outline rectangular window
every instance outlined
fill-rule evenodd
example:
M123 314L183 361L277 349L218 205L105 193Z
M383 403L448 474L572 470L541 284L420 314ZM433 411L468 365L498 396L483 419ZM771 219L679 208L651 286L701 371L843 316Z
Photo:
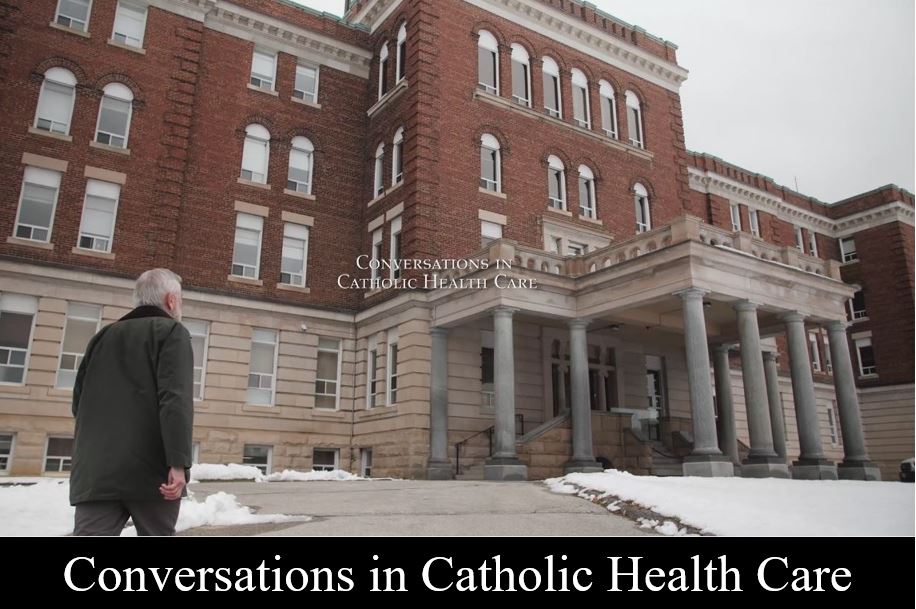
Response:
M369 346L367 354L367 384L366 388L367 404L367 409L371 409L380 405L380 399L382 396L378 375L378 342L376 336L369 339Z
M817 234L812 231L808 231L809 243L809 253L811 256L818 257Z
M116 217L120 193L120 185L112 183L89 179L87 185L78 243L78 248L102 252L111 252Z
M101 316L101 306L84 304L69 302L60 356L56 383L56 387L60 389L73 389L76 375L83 358L88 343L98 330Z
M136 6L122 0L118 2L115 19L112 39L123 44L135 47L142 48L143 44L147 13L146 7L140 6Z
M402 220L400 216L391 221L390 254L390 259L392 263L392 267L390 271L390 278L394 280L401 278L401 271L399 261L401 257L402 227Z
M334 471L339 469L339 449L319 449L317 448L313 450L313 471Z
M6 473L10 471L13 455L14 439L14 435L10 434L0 434L0 473Z
M588 90L580 86L573 85L573 99L574 119L578 126L588 129L592 128L589 115L589 107Z
M498 90L497 75L498 71L497 62L497 54L493 51L483 47L478 47L479 87L490 93L498 95Z
M5 293L0 295L0 384L24 384L32 332L38 304L35 297Z
M796 247L801 253L805 253L803 234L803 231L801 227L796 226L794 229L795 235Z
M232 270L232 275L246 278L257 279L259 275L259 263L263 224L263 217L240 213L237 218Z
M635 198L636 207L637 233L643 233L651 230L651 218L650 214L649 201L647 197L637 195Z
M562 113L560 107L559 82L559 77L545 72L543 77L544 91L544 99L545 109L548 115L561 119Z
M809 333L809 340L811 364L814 372L821 372L822 369L819 346L818 345L817 334L813 333Z
M307 263L309 228L301 225L286 223L284 227L284 235L281 266L281 283L298 287L305 287Z
M310 66L297 65L293 95L293 97L304 100L311 103L317 103L318 93L318 69Z
M371 448L364 448L360 450L361 459L360 476L364 478L371 478L373 452Z
M760 228L758 210L749 210L749 219L751 232L755 237L760 238L761 236Z
M568 244L568 255L573 256L580 256L585 255L588 251L588 245L586 244L569 241Z
M293 191L307 194L311 194L311 176L313 164L313 152L296 148L290 149L290 157L288 175L287 189Z
M877 373L873 348L871 338L857 339L855 342L859 363L860 376L876 375Z
M380 228L372 232L372 242L371 255L372 263L370 263L371 280L375 281L380 278L380 268L382 255L383 229Z
M827 333L822 335L824 346L824 357L825 369L827 373L832 373L833 369L832 364L832 356L830 350L830 344L829 339Z
M828 427L830 436L831 444L836 445L838 444L838 440L837 425L835 413L835 408L828 407L827 410Z
M512 61L512 74L513 100L520 105L530 107L531 103L531 98L529 86L530 77L528 65L519 61Z
M740 204L731 203L730 206L730 214L732 229L733 232L741 231L742 226L741 223Z
M270 475L272 467L272 447L261 445L248 445L244 445L243 464L256 467L265 475Z
M389 330L388 335L387 366L387 405L390 406L397 404L398 379L398 335L396 330Z
M270 406L274 404L277 357L277 348L278 332L273 330L254 329L252 335L250 362L250 369L248 381L247 400L249 404Z
M841 258L844 263L858 260L857 250L855 240L851 236L846 238L841 238L840 241Z
M665 383L664 358L657 356L646 356L646 386L648 406L650 413L660 417L664 416L667 411L665 400Z
M74 442L73 438L52 437L48 439L46 451L44 471L48 473L68 472L71 468L72 454L73 446Z
M15 231L15 237L47 243L50 239L61 180L61 173L40 168L28 166L25 170Z
M315 407L319 409L327 409L334 410L338 409L340 364L341 356L340 341L335 339L319 338L316 379L315 400Z
M201 446L199 442L194 442L192 445L192 464L200 464L200 448Z
M91 5L91 0L59 0L55 21L60 25L81 31L87 31Z
M481 238L482 246L485 247L493 241L503 238L503 226L493 222L481 221Z
M276 64L276 54L258 50L254 50L251 69L250 84L259 88L271 91L274 89L274 84Z
M183 319L182 323L188 330L191 336L191 340L194 364L194 401L200 401L204 399L205 380L209 338L209 331L210 327L208 322L188 319Z
M850 312L852 321L864 319L868 318L864 293L864 290L858 290L850 301Z

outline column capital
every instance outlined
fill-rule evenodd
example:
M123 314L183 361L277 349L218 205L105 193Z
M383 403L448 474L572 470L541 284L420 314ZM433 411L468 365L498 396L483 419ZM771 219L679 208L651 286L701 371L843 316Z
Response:
M693 287L673 293L673 295L679 297L685 301L692 301L701 300L711 291L704 289Z
M800 312L796 311L791 311L780 314L778 317L779 320L788 323L804 323L807 318L805 315Z
M430 336L436 336L445 337L449 335L450 329L445 327L439 326L434 326L430 328Z
M733 306L734 309L739 312L755 312L759 307L759 305L750 301L742 301L736 302Z
M827 329L829 333L845 333L851 324L847 321L843 320L833 320L828 322L824 325Z
M723 343L713 344L712 347L713 352L729 352L737 346L737 343L730 343L727 342Z
M498 307L493 310L494 317L499 318L501 317L504 318L508 317L509 318L513 317L518 310L519 309L508 307Z
M764 362L776 362L778 358L778 353L773 351L764 351L762 352Z
M570 329L587 328L590 323L591 323L591 319L585 318L568 319L567 323Z

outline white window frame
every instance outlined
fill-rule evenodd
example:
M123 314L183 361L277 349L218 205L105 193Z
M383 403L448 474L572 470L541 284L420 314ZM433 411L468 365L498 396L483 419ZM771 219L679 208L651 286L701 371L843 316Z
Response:
M276 90L276 75L278 59L277 53L257 46L253 51L252 60L249 78L249 84L256 89L272 92ZM265 74L255 73L255 60L259 55L262 59L269 58L271 61L272 73L269 75ZM264 86L265 83L270 85L267 87Z
M480 188L490 192L502 193L501 166L501 147L497 138L489 133L486 133L481 136L481 147ZM483 151L485 150L494 153L495 175L495 182L490 177L484 176Z
M642 184L638 183L634 185L634 199L636 215L637 234L648 232L652 230L651 207L651 203L648 191ZM640 215L643 215L645 221L640 221Z
M384 143L380 143L377 148L375 154L374 180L373 183L373 200L381 197L385 194L384 179L384 167L385 145Z
M827 406L828 431L831 443L834 446L838 445L839 441L839 437L837 427L835 401L833 406Z
M201 442L192 442L192 464L200 464L200 456Z
M817 233L813 231L809 230L808 235L809 254L812 256L817 257L819 256L819 252L817 244Z
M559 64L551 57L545 56L542 60L542 84L544 88L544 106L545 112L550 116L562 120L563 116L563 106L562 85L560 75ZM546 91L549 85L556 93L557 108L552 108L546 105L547 100ZM547 79L551 79L549 84Z
M232 276L248 279L258 280L260 276L260 258L263 246L264 218L260 216L242 213L238 213L237 218L232 261L231 272ZM238 231L240 230L253 231L257 230L258 236L258 245L256 261L256 266L254 266L254 274L250 276L244 274L244 269L250 267L250 265L236 262L235 257L235 246L238 241ZM259 224L258 230L247 226L239 226L244 222L252 225ZM236 266L242 267L243 274L239 274L234 271Z
M814 372L822 372L822 368L819 345L818 346L817 334L813 332L808 332L809 352L810 355L812 368Z
M740 205L736 203L730 203L730 218L733 232L737 232L742 230L742 226L740 209Z
M630 127L629 120L629 112L633 111L635 114L635 118L634 122L636 126L637 134L628 133L629 143L633 146L641 149L645 149L645 139L643 117L642 113L641 102L636 94L628 90L625 94L626 104L628 115L628 132Z
M567 241L567 255L572 256L579 256L586 255L589 249L586 243L571 241Z
M59 199L62 177L62 173L31 166L26 166L24 171L13 235L16 238L43 243L50 243L53 232L56 209ZM26 177L31 174L33 180L39 177L48 182L57 181L54 187L54 198L48 227L46 228L35 225L26 225L21 223L22 212L26 185L30 184L42 188L50 188L52 187L35 181L31 181ZM36 239L32 237L23 237L19 235L19 227L27 227L32 231L37 230L47 230L47 239Z
M804 241L803 230L800 226L794 226L795 239L796 243L795 245L799 252L805 253Z
M481 237L482 247L486 247L490 242L504 238L503 237L503 232L504 226L498 223L485 220L481 220Z
M602 106L601 110L602 114L602 125L605 135L614 139L619 139L619 133L615 92L613 86L607 81L601 79L599 95ZM607 110L607 116L605 116L605 110Z
M340 469L340 449L332 448L323 448L315 447L313 450L313 462L312 471L336 471ZM319 466L315 466L315 454L319 452L332 453L334 456L334 462L333 469L326 469L330 466L323 465Z
M87 0L87 13L86 20L82 28L77 27L73 27L72 23L75 21L71 16L63 16L71 22L66 25L60 22L59 20L61 16L60 0L58 0L57 7L55 13L54 23L61 26L80 31L88 32L88 27L92 12L92 0ZM84 0L76 0L78 3Z
M294 79L293 97L314 104L318 104L320 71L320 67L302 63L297 63L296 70L296 75ZM296 80L301 70L309 70L314 72L314 91L308 91L300 89L296 87Z
M366 366L366 409L371 410L383 405L379 402L384 400L385 392L378 390L379 384L384 380L377 378L379 357L378 346L378 336L370 337L367 349ZM373 393L373 383L375 383L376 389ZM383 400L378 400L380 396ZM373 353L375 354L373 359Z
M15 349L11 347L0 347L0 354L6 361L0 360L0 365L22 369L22 380L18 382L0 381L0 386L14 386L21 387L27 384L31 352L38 313L38 301L37 297L6 292L8 293L0 293L0 316L4 311L12 314L31 315L31 326L29 332L28 344L25 353L23 365L11 365L9 355L3 355L3 351L10 353ZM16 347L15 351L22 351Z
M72 467L73 454L71 449L71 455L67 457L60 455L49 455L50 442L54 439L74 440L74 438L69 436L64 436L50 435L46 438L45 445L44 454L42 462L42 473L64 473L70 471ZM48 470L47 466L47 462L49 458L59 459L60 462L57 470ZM64 465L69 465L69 468L65 468Z
M377 264L370 264L370 279L373 281L379 280L381 275L382 246L384 238L382 228L379 228L372 232L371 259L373 261L377 261Z
M574 109L573 114L574 121L579 127L590 130L592 126L591 115L589 83L587 77L581 70L574 68L571 72L573 103ZM585 115L579 116L577 112L577 105L582 105L580 109Z
M72 126L73 111L75 103L77 79L71 71L58 67L48 69L45 73L39 93L33 124L33 128L52 133L56 133L68 137ZM49 83L58 87L68 88L70 96L66 124L58 123L50 119L43 119L50 123L49 128L45 129L39 125L39 120L42 120L41 113L43 103L47 98L46 90ZM55 124L62 125L64 130L54 130Z
M839 238L840 251L841 253L841 261L844 263L851 263L859 260L858 254L854 237L850 237ZM847 248L847 243L852 243L852 249L850 252Z
M303 242L303 256L302 260L301 273L286 273L290 275L290 281L283 281L282 261L283 257L281 249L281 273L280 284L285 285L302 288L306 286L307 280L309 244L310 238L310 229L308 226L288 222L284 223L283 243L283 247L285 247L287 239ZM298 275L300 279L297 283L292 280Z
M404 173L403 159L404 141L404 136L405 130L402 126L396 133L393 139L392 156L392 186L403 183Z
M211 327L210 322L202 320L192 319L183 319L182 321L192 338L203 338L203 343L202 364L200 368L201 373L200 388L199 394L195 391L194 402L200 402L205 399L206 385L206 379L209 345L210 331ZM198 330L201 326L204 330L203 334ZM198 367L194 365L195 372ZM199 449L199 443L197 445Z
M314 146L310 140L303 136L296 136L291 141L291 147L288 161L287 190L308 195L312 194L314 179ZM292 164L294 152L306 155L307 161L308 182L303 182L292 178L291 173L294 168ZM300 190L300 186L304 186L305 190ZM296 188L290 188L291 183Z
M822 337L824 348L824 361L825 369L826 373L831 374L833 373L832 356L830 350L830 346L829 335L823 332Z
M360 448L360 476L364 478L371 478L373 454L372 448Z
M246 385L246 402L251 405L259 406L272 407L276 405L277 375L278 371L279 331L274 329L260 328L253 328L251 343L253 348L255 343L265 345L272 345L274 356L272 376L261 372L253 372L249 362L249 370ZM253 402L249 399L247 389L263 389L260 385L260 380L264 377L271 377L271 394L269 403L263 404ZM257 332L272 333L274 337L274 342L269 342L262 340L258 340L254 337ZM259 387L250 387L248 384L252 375L257 375L259 378Z
M65 324L61 342L58 360L57 371L55 377L55 389L72 390L74 385L67 386L62 384L63 360L65 356L73 356L75 361L74 368L66 370L73 374L73 381L75 385L75 378L85 354L85 345L82 353L70 352L65 352L64 349L66 344L67 334L70 327L70 321L91 322L95 323L95 328L93 331L93 336L98 332L101 321L101 306L87 303L68 302L68 310L65 319ZM96 311L95 317L81 316L72 312L74 305L85 307L93 307ZM90 336L86 346L92 337Z
M400 376L397 372L397 364L392 368L393 359L398 359L392 357L392 348L398 352L398 346L399 334L397 329L391 329L387 331L386 346L386 380L385 387L386 405L390 407L397 405L397 400L395 399L400 388L396 383ZM393 392L395 397L391 396Z
M264 475L270 475L272 472L272 468L273 446L269 445L255 444L245 444L243 447L243 464L258 468L262 473ZM267 463L262 466L249 461L247 460L253 458L245 454L249 448L266 449L267 451Z
M115 233L121 190L121 185L94 179L87 180L86 190L84 196L80 227L77 242L77 248L81 250L98 252L111 253L113 246L113 242ZM102 241L106 241L106 236L90 234L85 232L84 224L86 220L87 205L89 204L90 190L97 183L99 188L116 189L118 195L114 198L104 197L97 195L90 195L96 198L114 202L111 217L111 234L107 236L106 247L103 249L95 247L96 240ZM84 247L82 243L84 238L92 240L92 247Z
M568 211L568 199L566 189L566 185L565 164L557 157L553 155L548 157L548 207L559 210ZM559 188L559 199L552 196L550 192L550 186L555 178L555 173L559 173L559 178L558 182Z
M381 100L388 91L387 74L387 66L389 55L389 51L388 42L386 41L380 50L379 59L379 66L378 99Z
M406 76L406 52L407 32L406 23L403 23L398 32L396 47L396 84L401 82Z
M749 209L749 220L751 232L754 237L760 238L761 236L760 228L758 211L754 209Z
M854 297L848 300L848 305L851 321L858 321L868 319L867 306L867 300L865 303L865 308L858 310L855 307L855 299ZM864 290L858 290L857 294L861 292L863 295L863 299L865 301Z
M13 432L0 432L0 437L7 436L10 438L10 447L9 452L5 455L0 455L0 459L5 459L5 464L0 463L0 475L8 475L12 468L12 464L15 458L16 438L17 434Z
M401 270L398 262L402 254L401 250L403 245L402 232L403 225L401 215L391 220L389 247L389 259L391 262L391 266L389 275L391 280L399 279L401 275Z
M863 366L861 349L867 347L871 347L874 356L874 349L871 337L867 337L854 340L855 344L860 377L866 377L877 376L877 372L876 361L874 366L867 367Z
M325 411L339 411L340 409L342 362L343 346L343 340L336 338L331 338L319 337L318 353L336 353L336 379L322 379L317 377L317 357L316 362L315 409ZM320 395L326 397L334 397L335 404L333 408L326 408L317 406L317 397ZM319 393L318 383L335 382L335 392L331 393L323 392ZM321 346L322 340L327 341L336 341L337 345L336 349Z
M254 123L246 127L246 133L243 145L242 157L240 173L240 178L247 181L258 184L267 184L268 180L270 156L270 145L271 137L269 131L262 125ZM250 147L260 147L263 152L263 163L261 167L256 168L262 171L254 171L254 168L246 169L245 164L246 151ZM245 172L251 173L250 177L245 177Z
M142 49L145 37L145 31L148 15L148 7L140 3L132 2L125 2L125 0L118 0L112 31L111 41ZM134 10L143 14L141 29L141 37L136 45L127 41L128 37L122 33L121 35L126 39L122 42L116 38L118 24L118 20L121 15L122 6Z
M589 167L582 165L579 168L579 198L580 216L587 219L598 220L596 193L596 181L593 173ZM587 201L582 202L582 184L584 180L587 191Z
M104 87L104 93L100 100L96 126L95 130L94 141L103 145L121 149L128 150L130 131L132 120L133 101L134 97L132 91L124 85L119 83L110 83ZM115 102L127 103L128 107L127 118L124 135L108 132L101 131L102 119L102 114L105 109L105 99L113 100ZM118 145L112 142L112 138L119 138L123 136L123 144ZM108 142L104 142L100 139L102 135L106 135L110 138Z
M489 93L500 96L500 62L498 41L493 34L486 30L480 30L478 33L478 43L477 47L478 59L477 65L478 77L478 87ZM480 55L482 51L487 52L491 54L494 70L494 84L484 83L480 71Z
M525 48L521 45L514 42L511 47L512 81L512 98L515 103L530 108L532 104L531 69L530 56ZM527 93L526 99L515 94L516 82L515 66L516 64L522 67L525 80L523 84Z

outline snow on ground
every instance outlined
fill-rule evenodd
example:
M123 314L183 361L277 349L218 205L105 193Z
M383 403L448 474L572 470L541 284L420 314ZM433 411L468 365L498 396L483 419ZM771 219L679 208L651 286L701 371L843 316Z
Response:
M272 482L330 481L349 481L366 480L366 479L341 470L300 472L292 470L284 470L283 472L271 474L265 477L265 481Z
M587 489L606 497L611 496L641 505L664 517L675 518L704 532L732 536L914 536L914 485L895 482L815 481L773 479L636 476L612 469L603 473L570 475L544 481L552 491L568 495L570 484ZM677 527L672 521L652 526L662 534L678 534Z
M280 482L327 481L357 481L366 479L341 470L300 472L293 470L286 470L265 476L258 467L235 464L224 465L212 464L195 464L191 470L191 483L207 481L233 481Z

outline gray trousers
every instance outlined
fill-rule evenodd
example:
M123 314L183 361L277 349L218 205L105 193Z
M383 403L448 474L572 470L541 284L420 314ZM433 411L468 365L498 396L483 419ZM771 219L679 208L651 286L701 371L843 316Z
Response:
M82 503L75 506L74 536L119 536L129 518L131 518L139 536L175 536L175 528L181 501L154 500L156 501L98 501Z

